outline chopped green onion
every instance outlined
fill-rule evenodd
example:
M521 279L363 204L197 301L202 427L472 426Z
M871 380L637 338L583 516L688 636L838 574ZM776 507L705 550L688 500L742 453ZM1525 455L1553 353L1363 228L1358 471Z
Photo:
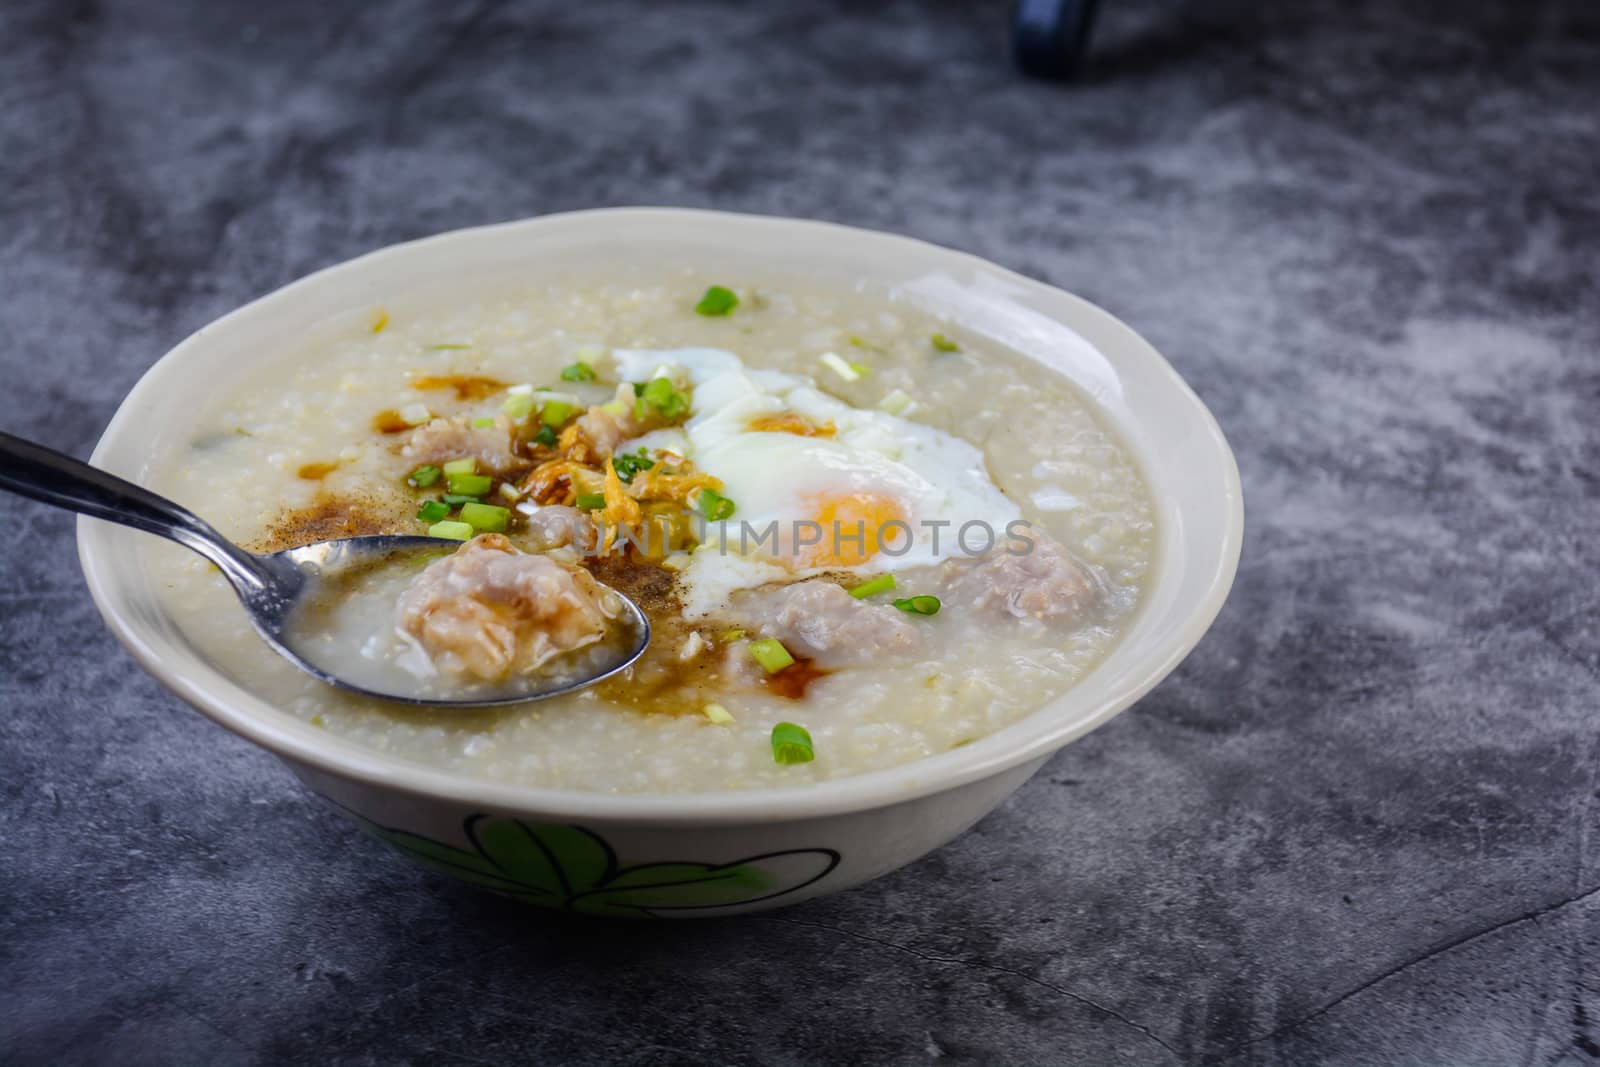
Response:
M885 574L852 588L848 592L857 599L864 599L895 588L895 577L891 574Z
M560 400L550 400L543 405L540 416L542 424L552 428L561 426L572 417L575 410L574 405Z
M897 608L908 613L930 616L938 613L942 604L936 596L928 595L918 595L908 598L896 599L892 604Z
M474 429L483 429L492 428L496 425L493 417L485 416L474 417L471 424Z
M465 457L449 461L442 465L442 470L445 475L472 474L476 472L477 466L477 461L475 457Z
M896 389L881 400L878 405L879 409L893 415L899 415L906 411L913 403L912 397L901 389Z
M533 440L538 443L550 447L554 447L557 443L557 437L553 429L547 426L541 426L540 430L534 435Z
M510 386L506 390L509 395L531 395L534 391L533 385L529 383L522 383Z
M428 535L432 537L465 541L470 539L473 535L473 527L464 522L454 521L442 521L429 526Z
M528 417L533 411L535 404L531 393L522 393L509 395L502 405L501 411L514 420L519 421Z
M721 704L711 703L704 706L703 713L713 723L719 725L725 725L735 722L734 717Z
M750 643L749 652L768 674L776 673L792 665L796 661L782 643L777 638L765 638Z
M424 346L425 350L437 351L456 350L464 350L472 347L468 344L464 343L437 343Z
M560 376L562 381L583 382L596 381L597 375L593 367L587 362L580 360L562 369Z
M430 421L432 415L427 406L421 403L413 403L401 408L398 413L402 421L411 426L416 426Z
M441 500L446 504L452 507L459 507L468 503L478 502L482 499L480 495L468 494L455 494L447 492L441 495Z
M464 504L461 508L459 518L475 530L482 532L504 532L508 526L510 515L509 508L475 502Z
M724 631L718 635L718 640L723 643L730 644L744 637L747 632L742 629L735 628Z
M734 292L724 287L713 285L707 289L694 310L701 315L711 317L727 316L739 305L739 299Z
M441 476L440 468L432 465L424 465L411 472L407 479L408 484L416 488L426 488L437 482Z
M636 452L613 457L613 464L621 481L631 484L634 478L639 472L651 469L656 465L654 460L650 459L646 448L641 446Z
M447 478L448 489L451 494L482 497L491 490L494 481L489 475L466 474L452 474Z
M774 726L771 735L771 745L775 762L782 764L794 764L811 762L814 758L814 751L812 739L808 731L798 724L783 722Z
M734 502L709 488L702 488L696 497L695 508L710 521L723 521L731 517L735 511Z
M930 339L932 346L940 352L957 352L961 350L959 344L951 340L941 333L935 333Z
M416 516L419 520L430 523L438 522L448 517L451 510L451 506L439 500L430 500L423 503Z
M588 510L597 510L605 508L606 504L604 494L598 493L577 494L575 503L577 508Z
M652 411L669 420L674 420L686 413L689 407L689 398L675 388L670 378L661 376L642 384L635 384L635 413L637 418L643 419Z
M836 353L830 351L823 354L819 359L822 364L832 370L843 380L849 382L858 381L863 375L864 368L846 361Z
M670 378L664 376L653 378L647 382L641 392L636 394L647 402L650 406L659 410L663 405L670 403L671 399L676 391Z

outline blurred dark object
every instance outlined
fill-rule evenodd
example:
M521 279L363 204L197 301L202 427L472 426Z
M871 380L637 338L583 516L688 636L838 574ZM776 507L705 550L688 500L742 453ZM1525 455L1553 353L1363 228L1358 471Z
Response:
M1014 60L1023 72L1035 77L1066 81L1078 73L1087 48L1099 0L1018 0L1013 15L1012 33Z

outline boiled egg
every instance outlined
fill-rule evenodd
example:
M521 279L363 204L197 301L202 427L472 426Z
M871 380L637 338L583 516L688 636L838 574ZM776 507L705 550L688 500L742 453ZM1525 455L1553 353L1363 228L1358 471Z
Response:
M670 448L723 482L722 495L735 502L735 514L725 522L708 524L706 537L680 573L685 615L702 616L724 608L735 591L827 572L859 572L863 576L930 566L944 559L985 550L1004 541L1007 526L1021 517L1018 507L994 486L978 448L945 432L882 411L857 409L819 390L813 380L799 375L748 368L738 356L721 349L615 350L618 373L632 382L665 375L692 386L691 418L673 432ZM667 445L665 437L626 443L622 450Z

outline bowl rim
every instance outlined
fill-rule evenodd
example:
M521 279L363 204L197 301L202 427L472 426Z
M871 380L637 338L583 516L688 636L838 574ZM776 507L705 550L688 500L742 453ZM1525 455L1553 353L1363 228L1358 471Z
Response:
M1082 298L974 255L906 236L825 221L688 208L614 207L564 212L454 230L388 245L315 271L236 308L190 335L149 367L119 405L90 458L97 465L127 442L139 403L192 350L236 318L320 284L327 275L461 239L557 224L662 221L778 229L802 227L897 245L905 253L995 278L1028 293L1067 299L1079 313L1120 336L1150 364L1148 371L1194 413L1222 470L1226 512L1216 556L1195 562L1204 572L1204 594L1185 621L1154 648L1125 684L1084 714L1041 729L1066 694L970 744L895 766L804 785L694 793L608 793L472 779L461 773L425 767L316 730L235 683L229 683L244 699L217 693L168 660L120 606L116 575L107 552L120 527L80 516L77 526L79 558L92 599L118 642L159 682L214 721L292 763L381 790L498 812L638 825L735 825L821 818L897 805L972 784L1049 755L1124 711L1172 672L1206 633L1224 604L1237 571L1244 531L1242 486L1236 460L1213 414L1159 352L1117 317Z

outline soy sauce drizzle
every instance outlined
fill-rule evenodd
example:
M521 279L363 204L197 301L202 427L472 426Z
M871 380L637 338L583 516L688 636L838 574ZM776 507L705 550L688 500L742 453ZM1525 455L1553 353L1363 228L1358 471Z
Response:
M441 375L417 378L411 382L412 388L425 391L432 390L453 389L459 401L481 400L506 388L506 384L492 377L467 375Z
M796 657L794 663L775 673L767 675L764 680L767 689L777 695L796 700L804 699L808 688L812 682L831 673L815 665L813 658Z
M397 410L387 409L374 416L372 426L378 433L391 434L401 433L413 428L413 424L407 421Z

